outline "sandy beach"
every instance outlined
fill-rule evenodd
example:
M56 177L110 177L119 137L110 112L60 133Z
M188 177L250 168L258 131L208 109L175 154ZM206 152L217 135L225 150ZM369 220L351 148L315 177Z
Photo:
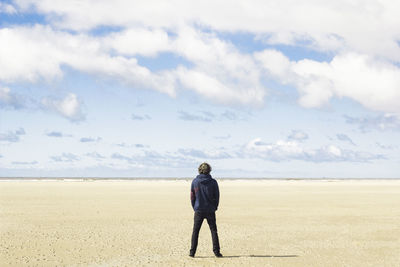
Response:
M358 180L316 181L265 180L259 181L219 180L221 195L220 207L216 214L223 258L215 258L212 253L211 236L205 221L200 233L198 250L195 258L188 257L193 219L189 198L190 180L164 181L160 180L144 181L0 181L0 266L238 266L400 266L400 180Z

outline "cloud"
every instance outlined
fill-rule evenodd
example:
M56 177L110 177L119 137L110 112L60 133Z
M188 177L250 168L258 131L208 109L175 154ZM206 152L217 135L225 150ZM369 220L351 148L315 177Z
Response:
M251 158L260 158L266 160L278 162L283 161L297 160L315 162L369 162L373 160L384 159L386 158L380 154L374 154L367 152L362 152L343 149L334 145L329 145L314 149L309 149L304 147L299 143L295 141L278 141L274 143L268 143L262 142L260 138L253 139L245 147L243 151L243 156Z
M333 96L350 98L373 110L391 112L400 112L398 101L400 101L400 69L394 65L379 60L366 55L351 53L347 53L336 56L329 64L306 60L298 62L294 68L294 72L301 77L298 83L299 90L302 95L299 101L301 105L308 107L317 107L324 104Z
M23 97L19 95L12 93L10 89L7 87L1 87L0 85L0 107L10 107L14 109L19 109L25 106L25 101Z
M357 145L352 141L352 139L345 134L337 134L336 136L338 140L342 141L347 142L355 146Z
M295 141L284 141L280 140L274 143L263 142L260 138L256 138L244 146L228 150L223 147L207 150L192 148L181 148L174 152L164 152L162 153L151 150L143 150L138 153L129 155L118 153L113 153L110 158L119 161L121 161L133 166L167 166L170 164L176 167L186 167L192 164L196 164L200 161L209 160L242 159L261 159L269 161L278 162L296 160L301 161L318 163L325 162L356 162L365 163L377 160L387 159L381 154L375 154L367 152L344 149L334 145L328 145L317 148L307 148L301 142Z
M232 158L232 155L224 151L221 151L221 149L218 149L210 151L206 151L195 149L179 149L178 152L179 153L187 157L187 156L191 157L198 158L205 160L210 159L225 159Z
M51 1L17 0L15 7L19 13L38 12L51 25L15 26L0 29L0 80L8 83L24 81L35 82L62 78L64 74L62 66L106 79L112 79L131 87L156 90L174 97L180 90L192 90L200 96L217 103L228 105L236 104L261 106L268 92L265 81L270 79L296 87L299 93L299 104L307 108L323 107L333 98L349 98L372 110L399 114L400 87L400 48L398 42L400 34L397 1L359 1L355 3L343 0L337 2L307 0L295 3L289 0L249 1L232 4L228 1L179 1L172 5L154 1L139 4L126 1L111 2L99 1L74 2L65 0ZM323 62L306 58L297 61L291 60L280 51L268 49L253 54L241 51L227 36L239 36L248 33L250 42L264 42L267 46L283 45L294 49L299 48L322 53L333 59ZM179 63L177 67L161 71L152 71L138 63L137 56L154 58L165 52L173 54L189 62L190 67ZM94 34L99 27L107 27L119 29L106 31L102 35ZM157 5L163 5L158 10L153 9Z
M231 136L232 135L228 134L224 136L216 136L213 138L220 140L227 140L231 138Z
M128 163L131 166L141 167L141 168L150 166L157 169L161 167L176 168L186 168L192 165L198 161L182 156L176 153L168 153L170 152L161 153L151 150L144 150L139 153L129 156L118 153L114 153L111 155L111 159Z
M91 142L97 142L101 141L102 138L98 137L97 138L87 137L81 137L79 141L84 143Z
M308 139L309 138L308 134L302 131L298 130L292 130L291 134L288 136L288 140L303 141Z
M123 147L129 147L129 145L123 142L115 144L116 146Z
M57 132L53 131L54 132L50 132L46 134L47 136L52 137L63 137L64 136L61 132Z
M231 111L228 110L224 111L221 115L221 117L226 119L229 120L234 121L239 119L239 116L235 113Z
M0 29L0 55L2 59L0 62L0 81L11 82L25 81L34 83L43 80L52 80L62 78L63 74L61 66L67 66L84 73L98 75L102 78L111 78L132 87L149 88L163 92L173 96L175 93L174 84L174 77L167 73L152 73L146 68L138 65L137 59L123 56L113 56L109 48L105 46L103 37L93 37L86 34L73 34L68 32L55 30L48 26L36 25L34 26L18 26L10 28L4 28ZM31 49L25 49L27 45Z
M286 84L294 79L293 74L291 72L291 68L293 64L282 52L272 49L265 49L265 50L253 53L254 58L267 73L270 77L279 79L281 83Z
M126 156L123 155L119 153L113 153L111 156L112 159L124 160L130 162L128 163L132 163L134 162L133 158Z
M184 111L179 111L178 114L179 114L178 118L185 121L196 121L207 122L211 122L215 117L215 115L209 112L201 112L201 115L196 114L192 114Z
M215 33L208 33L189 27L181 27L178 32L178 36L174 43L174 52L195 65L190 69L182 66L177 68L176 73L178 81L184 88L192 90L196 92L200 95L213 101L225 104L236 104L261 105L267 90L261 83L261 73L258 66L255 63L251 55L241 53L232 43L219 39Z
M128 1L109 2L89 1L76 3L67 0L61 1L48 1L20 0L16 2L21 11L37 10L40 14L44 14L49 22L56 27L81 31L86 31L103 25L118 26L126 28L141 27L151 29L165 28L171 31L184 25L201 25L207 29L224 32L241 32L252 33L269 44L302 45L314 50L327 51L353 50L376 55L390 59L399 60L400 51L397 42L400 31L397 26L399 22L398 14L399 5L397 1L364 1L352 2L341 0L336 2L307 0L295 3L289 0L255 1L238 2L234 3L230 1L177 1L172 4L167 4L157 1L149 1L139 4ZM158 42L165 46L166 42L162 33L155 34L158 38L148 37L144 34L134 32L146 40L141 47L145 47L149 43ZM156 5L163 5L155 10Z
M0 133L0 141L11 142L19 142L20 140L20 136L26 134L24 129L22 128L20 128L14 131L9 131L6 133Z
M18 142L20 140L19 136L14 133L9 131L8 133L0 133L0 141L14 142Z
M350 52L344 52L337 55L329 62L320 62L313 60L307 59L296 61L291 61L284 55L280 52L275 50L265 50L262 52L255 53L255 57L263 67L267 74L284 84L291 84L295 86L300 94L299 104L305 107L310 108L321 107L329 103L329 100L334 97L341 98L346 97L358 102L368 109L379 111L400 113L400 107L398 103L400 99L400 68L394 64L365 54Z
M266 90L262 85L259 68L254 63L250 55L241 54L231 43L221 40L214 34L201 32L190 27L183 27L173 32L177 37L170 39L171 45L166 47L171 52L193 64L192 69L181 65L175 69L153 72L140 65L135 57L127 56L125 50L120 51L120 47L109 46L108 39L119 40L118 35L126 36L126 32L113 33L112 36L91 36L85 33L75 34L58 30L45 26L36 25L32 27L17 27L0 29L0 52L4 51L0 65L0 81L14 82L19 81L37 82L42 79L49 80L62 78L63 74L61 66L68 66L78 71L113 79L134 88L147 88L159 91L172 96L176 96L176 89L180 87L189 90L193 90L202 96L223 104L239 103L246 104L261 104ZM141 42L141 33L131 39L122 38L120 46L131 47ZM156 44L157 49L150 54L162 52L166 48ZM147 35L160 34L156 32L148 32ZM30 47L29 51L25 49L27 43ZM145 50L152 45L145 45ZM140 29L133 34L144 31ZM168 36L165 30L164 35Z
M150 29L135 27L116 33L112 33L105 38L104 41L108 47L116 51L120 54L126 56L143 55L141 56L155 57L158 53L162 52L166 52L171 50L172 40L169 39L168 33L160 29Z
M222 120L235 121L244 119L238 116L237 113L227 110L219 114L215 114L211 112L207 111L203 111L195 113L191 113L184 111L179 111L178 114L179 114L178 118L182 120L189 121L194 121L211 122L217 120Z
M353 117L345 115L346 122L349 124L357 125L359 129L363 132L367 132L372 130L383 131L400 131L400 122L399 115L391 114L384 114L382 115L373 116L359 117Z
M43 106L48 109L53 111L59 114L73 122L81 121L85 119L85 116L82 111L81 106L82 105L80 101L75 94L69 93L64 99L44 98L42 101Z
M0 1L0 15L1 13L10 14L16 14L17 12L17 11L14 6L6 3L1 3Z
M132 114L131 117L132 120L151 120L151 117L150 116L146 114L144 115L140 115Z
M34 160L35 161L12 161L11 164L16 165L34 165L38 164L38 161Z
M64 137L71 137L73 136L69 134L65 134L61 132L57 131L52 131L45 134L50 137L55 137L59 138Z
M26 133L24 129L25 128L20 128L16 130L15 133L17 135L25 135Z
M55 34L49 27L39 26L32 27L0 28L0 55L2 59L0 62L0 81L13 82L23 81L34 82L41 78L48 80L53 78L62 76L62 72L60 68L60 48L61 44L57 43L57 39L66 38L62 33ZM25 48L29 45L29 49Z
M396 149L400 146L394 145L385 145L378 142L376 142L376 144L379 148L387 150L391 150Z
M70 153L62 153L61 155L57 156L50 156L50 160L51 159L56 162L74 162L79 161L79 157L77 155Z
M106 157L96 152L93 152L89 153L84 154L88 157L95 158L93 159L100 160L105 159Z
M122 143L114 144L117 146L127 148L131 148L133 147L138 148L142 148L149 147L148 145L140 144L141 143L135 144L127 144L123 142Z

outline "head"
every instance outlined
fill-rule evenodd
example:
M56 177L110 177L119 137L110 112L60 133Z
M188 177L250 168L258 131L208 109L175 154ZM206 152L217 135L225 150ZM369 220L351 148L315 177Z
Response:
M205 162L201 164L200 165L198 168L199 175L200 174L208 174L210 173L212 169L211 166L207 163Z

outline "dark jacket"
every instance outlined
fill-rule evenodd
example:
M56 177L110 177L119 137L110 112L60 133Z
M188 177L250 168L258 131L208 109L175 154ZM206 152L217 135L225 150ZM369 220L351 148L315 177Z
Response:
M191 203L194 211L207 212L214 212L217 210L219 202L219 189L217 181L210 176L212 175L200 174L192 181L191 188Z

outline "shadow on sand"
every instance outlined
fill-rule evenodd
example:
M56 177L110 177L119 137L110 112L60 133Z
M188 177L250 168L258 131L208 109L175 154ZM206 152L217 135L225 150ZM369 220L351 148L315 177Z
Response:
M294 257L298 257L298 255L227 255L225 256L224 254L223 258L233 258L250 257L257 257L272 258L276 257L277 258L285 258ZM213 256L196 256L196 258L216 258Z

